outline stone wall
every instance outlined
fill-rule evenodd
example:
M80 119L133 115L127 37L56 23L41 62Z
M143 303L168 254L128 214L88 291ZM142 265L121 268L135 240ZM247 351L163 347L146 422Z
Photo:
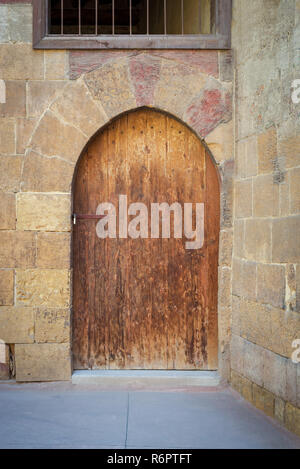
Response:
M293 79L300 78L300 0L252 0L235 0L233 15L233 46L235 53L235 162L234 232L232 299L232 333L231 350L232 384L249 400L262 410L286 424L288 428L300 434L300 364L294 364L291 359L293 340L300 339L300 132L300 106L293 103L291 97Z
M70 314L72 301L71 238L72 180L76 164L86 144L101 127L121 113L143 106L152 107L175 116L196 132L213 154L222 180L222 215L221 224L219 326L220 371L227 380L230 376L229 351L230 347L233 168L232 79L232 52L202 51L44 51L31 50L31 5L0 1L0 16L3 26L0 38L0 77L6 84L6 102L0 105L0 339L10 346L10 357L15 359L16 379L20 381L70 380L72 369L71 363ZM1 369L2 376L7 378L9 369Z

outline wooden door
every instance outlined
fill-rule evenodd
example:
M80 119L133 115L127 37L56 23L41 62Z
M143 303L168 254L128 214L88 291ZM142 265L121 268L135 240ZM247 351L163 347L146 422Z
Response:
M186 250L186 239L141 238L137 239L99 239L96 234L97 219L78 219L73 232L73 350L74 369L217 369L217 308L219 215L219 182L216 170L207 151L193 132L173 118L152 110L140 110L121 117L105 128L89 145L79 163L74 186L74 212L80 214L96 214L97 206L102 202L112 202L118 209L118 198L121 193L127 195L128 203L141 202L150 207L150 203L204 203L205 228L204 245L200 250Z

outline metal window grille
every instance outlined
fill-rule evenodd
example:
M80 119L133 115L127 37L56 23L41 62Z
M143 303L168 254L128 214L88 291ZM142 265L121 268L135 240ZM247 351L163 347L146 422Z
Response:
M153 36L158 35L162 36L175 35L211 35L215 33L216 17L216 0L48 0L48 11L47 32L49 36L109 36L130 35L128 36L142 35Z

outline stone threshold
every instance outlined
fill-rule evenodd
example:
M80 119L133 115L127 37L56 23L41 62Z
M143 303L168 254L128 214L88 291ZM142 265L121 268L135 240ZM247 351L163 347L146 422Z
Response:
M215 387L221 385L221 379L218 371L195 371L151 370L78 370L73 372L72 379L72 384L93 384L115 386L158 386L183 387Z

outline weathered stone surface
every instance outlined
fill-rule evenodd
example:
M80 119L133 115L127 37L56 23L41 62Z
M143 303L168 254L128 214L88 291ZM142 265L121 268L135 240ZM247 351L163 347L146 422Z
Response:
M161 60L158 58L152 57L148 54L143 54L130 58L129 63L129 68L130 72L131 80L133 84L137 106L149 106L154 104L154 94L155 88L160 76Z
M244 374L244 361L245 355L244 351L245 341L240 337L238 335L232 334L231 341L231 368L236 372L242 375Z
M70 196L62 194L33 194L19 193L17 196L17 230L24 230L51 231L70 231L71 220L70 217L71 213L70 200Z
M274 415L275 419L279 421L280 423L284 424L285 412L285 401L277 397L275 398Z
M264 217L279 216L279 184L274 184L272 175L262 175L253 179L253 217Z
M234 389L236 389L244 398L250 402L253 400L252 385L251 381L250 381L244 377L233 371L232 370L231 377L231 383Z
M35 322L35 341L38 343L70 343L70 309L50 309L52 308L44 310L38 309L36 313Z
M23 118L19 118L16 122L16 150L17 154L24 154L35 127L37 123L37 118L29 118L31 119Z
M297 169L293 169L290 173L290 209L292 214L300 213L300 168L295 168Z
M4 307L0 307L0 335L1 339L5 342L9 344L26 343L34 343L34 312L32 308L16 307L6 307L2 306Z
M28 117L40 117L43 113L57 96L62 92L63 88L66 84L64 81L48 81L45 80L41 81L29 81L28 84L28 110L27 108Z
M146 53L157 56L180 63L184 65L198 69L198 72L205 74L215 76L213 77L218 78L219 73L218 62L218 52L210 50L192 50L194 51L186 50L151 50ZM173 65L176 67L176 64Z
M300 265L297 265L296 268L296 311L299 312L300 312Z
M0 306L13 305L14 301L14 271L12 270L0 270ZM1 339L1 335L0 333L0 337Z
M220 80L229 82L233 81L233 70L234 72L233 63L233 51L220 51L219 54L219 60L220 76Z
M86 138L79 130L72 126L61 122L52 112L47 112L41 121L33 136L31 145L34 150L46 156L57 156L73 162L76 162L80 154L86 143Z
M288 403L286 404L285 419L285 424L289 430L295 433L299 436L300 436L300 408L297 408Z
M33 269L29 270L16 270L16 300L17 304L25 306L39 306L65 308L69 306L70 298L70 276L69 271L65 270L49 269Z
M0 230L11 230L15 229L16 223L16 206L15 195L10 193L0 193Z
M201 93L205 87L207 78L192 67L187 66L170 61L163 60L161 68L160 78L155 91L155 105L159 108L169 112L179 117L183 117L184 113L193 99ZM216 80L213 80L217 86L221 87Z
M228 160L223 163L220 169L221 176L222 180L221 187L221 228L223 229L232 228L233 210L233 182L234 164L233 160Z
M286 267L286 278L285 301L285 308L289 311L296 311L297 309L297 285L296 270L296 266L293 264L288 264Z
M42 51L32 49L32 44L3 44L0 48L0 61L1 65L0 72L0 79L11 80L19 79L20 80L26 80L30 79L35 80L40 80L44 79L44 52Z
M120 51L116 50L70 50L68 56L69 54L69 75L70 79L74 80L80 76L84 73L90 72L100 67L108 62L111 62L138 54L140 52L136 50L124 50Z
M257 267L256 263L243 261L243 260L234 259L233 264L233 270L232 291L234 295L239 296L250 299L255 300L257 295L256 292Z
M244 376L246 377L258 385L262 386L264 383L264 349L259 346L248 341L245 341L244 346Z
M286 401L286 392L287 386L286 379L286 375L287 359L280 356L268 350L265 350L264 355L264 387L277 396L278 396Z
M27 154L24 160L21 187L23 192L29 191L32 192L64 192L69 193L71 190L72 179L74 171L74 167L73 163L54 157L50 158L41 156L33 151Z
M288 138L283 139L279 139L278 146L279 157L280 156L284 158L286 168L292 168L296 167L300 165L300 136L299 135L295 136L292 136Z
M274 219L272 222L272 261L275 263L295 263L300 262L300 245L299 241L300 237L300 216L295 217L289 217L278 219Z
M13 2L9 1L10 5L9 6L8 25L9 41L15 42L26 43L32 43L32 8L30 4L24 5L21 3L32 3L29 1Z
M264 412L270 417L274 417L275 407L275 399L273 394L266 390L262 387L255 384L253 384L253 400L252 402L255 407Z
M6 88L6 103L0 103L0 117L21 117L25 116L26 112L26 92L25 88L26 84L25 81L13 80L8 80L5 82Z
M282 216L288 216L290 213L290 196L289 191L290 193L289 186L289 182L285 180L282 184L279 185L279 215Z
M67 63L68 55L66 51L52 50L46 50L45 53L45 80L63 80L67 78Z
M63 93L54 103L51 107L51 110L60 114L65 122L78 128L89 137L90 137L106 123L108 119L99 102L96 103L92 98L85 84L81 82L79 83L70 83L65 89Z
M233 231L231 230L222 230L220 233L220 238L219 259L219 265L226 266L230 267L232 262L233 240Z
M184 118L189 125L203 138L204 138L221 123L231 121L232 117L232 97L230 93L216 87L215 89L211 88L203 90L201 97L195 97L184 113Z
M226 267L222 267L224 268L219 268L219 283L218 298L218 302L219 306L223 308L227 308L230 307L231 303L231 269L230 269Z
M16 192L20 190L21 172L22 168L23 158L18 156L0 156L0 190L3 191Z
M295 339L299 338L300 323L299 314L292 312L284 312L283 310L234 296L232 302L232 326L234 333L240 335L247 340L270 350L277 354L290 358L293 351L292 344Z
M273 169L273 163L277 155L277 133L275 128L272 127L264 133L258 136L258 169L259 173L272 173Z
M0 118L0 150L2 154L14 154L16 149L15 140L15 123L12 119ZM0 64L1 62L1 57L0 59Z
M296 364L290 359L288 359L286 365L286 400L292 404L296 406L297 406L297 369L300 369L300 363Z
M35 241L35 237L34 233L13 231L0 231L0 268L13 268L17 267L24 268L29 268L35 266L35 256L36 250Z
M90 91L94 98L100 101L108 117L113 117L121 113L136 107L136 102L133 87L129 76L128 61L123 59L117 62L109 63L104 65L99 69L88 73L85 77L85 81Z
M285 268L284 266L268 264L258 264L257 269L257 299L262 303L270 304L276 307L283 308L285 304Z
M70 346L67 344L24 344L26 345L17 344L15 348L16 364L16 380L20 382L25 381L52 381L69 380L71 377L71 357Z
M5 43L9 42L9 6L7 5L0 5L0 43Z
M71 253L70 255L71 244L70 233L38 233L37 238L37 257L36 264L38 268L42 268L69 269L70 265Z
M235 214L237 218L247 218L252 216L252 180L235 181Z
M215 128L211 133L207 135L205 140L215 159L219 163L225 160L232 160L234 155L233 154L233 121L227 122L229 123L222 124Z
M234 229L233 248L233 252L235 257L242 258L244 257L244 244L245 242L244 237L244 233L245 221L241 219L237 219L234 223Z
M244 254L246 259L252 260L260 262L267 262L271 260L271 221L264 219L247 219L245 222L245 237ZM274 244L274 237L273 242Z

